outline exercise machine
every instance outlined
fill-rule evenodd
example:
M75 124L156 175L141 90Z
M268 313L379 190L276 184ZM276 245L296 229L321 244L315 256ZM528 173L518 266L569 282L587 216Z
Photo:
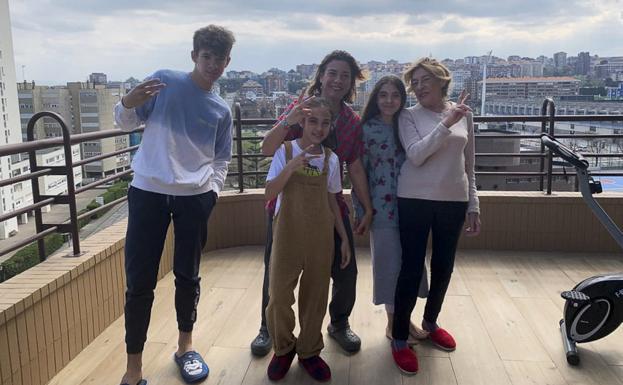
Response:
M570 365L578 365L580 361L576 344L593 341L604 337L616 330L623 320L623 273L594 276L586 279L579 283L571 290L562 292L561 296L565 301L563 316L559 323L560 330L567 361ZM578 186L584 200L591 210L616 242L623 248L623 234L615 223L593 197L593 194L602 193L601 182L593 180L588 169L589 165L587 160L547 134L541 134L541 141L552 153L560 157L576 169L578 181Z

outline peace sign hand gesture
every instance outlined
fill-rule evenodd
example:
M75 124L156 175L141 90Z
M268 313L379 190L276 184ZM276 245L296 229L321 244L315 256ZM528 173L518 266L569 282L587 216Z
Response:
M305 148L301 153L294 157L286 164L286 168L288 168L290 172L293 172L303 168L309 165L309 160L321 157L323 155L313 155L307 156L307 154L314 148L313 144Z
M445 126L449 128L466 116L472 111L470 107L465 104L469 98L470 94L463 90L459 96L458 103L454 105L450 108L442 122Z
M309 116L311 112L311 108L308 108L309 102L315 98L315 96L310 97L309 99L305 100L305 93L306 89L303 89L297 100L297 104L290 110L288 114L285 118L286 127L289 127L293 125L301 122L305 117Z
M122 98L121 102L125 108L133 108L138 107L142 105L148 100L158 94L167 84L161 82L159 78L155 78L146 81L139 84L135 87L127 94Z

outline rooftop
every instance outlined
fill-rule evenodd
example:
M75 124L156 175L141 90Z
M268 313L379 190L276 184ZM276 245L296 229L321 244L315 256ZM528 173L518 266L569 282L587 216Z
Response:
M486 192L481 195L484 229L480 237L462 240L453 277L439 322L456 336L459 349L450 353L439 351L425 341L414 347L421 360L421 372L414 377L403 377L392 362L385 330L384 307L372 305L372 274L366 238L358 238L357 262L359 271L357 301L350 321L355 331L361 335L364 344L360 353L347 356L327 337L322 355L331 364L335 384L623 384L623 327L600 341L579 345L582 364L574 368L567 365L558 329L564 303L559 294L584 278L606 272L623 271L621 254L576 193L556 193L550 196L537 192ZM125 281L123 273L123 248L126 225L125 219L81 241L83 255L68 259L62 251L22 274L0 284L0 378L3 384L116 384L125 366L123 303ZM224 192L210 219L209 237L201 265L202 289L194 346L205 356L212 371L206 384L268 384L266 369L270 357L254 358L248 347L259 327L263 270L264 211L262 189L242 193ZM171 229L164 250L144 360L144 372L150 384L182 384L171 358L176 346ZM623 216L623 201L619 194L603 194L599 202L619 221ZM283 384L313 384L306 374L295 364ZM412 319L418 323L423 309L421 300Z
M450 353L439 351L424 341L414 347L421 361L421 372L414 377L403 377L393 363L385 333L386 320L383 307L372 305L372 280L369 249L360 247L356 253L359 266L358 297L351 321L352 327L362 338L362 351L348 356L327 336L322 355L332 367L334 384L578 384L591 385L623 384L623 329L604 339L580 347L581 367L567 366L558 329L564 303L559 295L561 290L590 275L623 269L623 263L619 255L467 250L459 252L455 270L439 322L454 333L459 349ZM202 293L195 333L195 346L203 354L212 370L206 384L268 384L266 370L270 357L254 358L248 347L260 324L261 289L263 273L263 248L255 246L223 249L205 253L201 264ZM81 353L74 358L49 384L112 384L123 375L125 355L123 316L115 321ZM144 373L150 385L183 383L171 358L176 346L175 314L173 310L173 274L169 273L158 284L149 335L144 356ZM282 384L310 384L314 383L298 365L294 365ZM423 306L420 301L413 320L420 320Z
M557 328L564 304L559 294L590 275L623 270L621 250L594 217L577 192L549 192L552 182L538 188L544 191L480 192L483 230L479 237L461 239L455 272L440 320L457 338L460 349L451 353L441 352L424 343L415 347L422 361L422 370L416 377L403 377L392 363L385 333L384 310L371 304L372 286L368 238L357 236L359 273L358 299L351 321L354 329L363 337L363 351L349 357L328 340L323 354L332 366L336 384L623 384L623 333L620 329L603 340L580 346L581 367L568 367ZM0 384L116 384L124 367L123 312L125 282L123 263L126 222L120 222L80 241L72 250L76 257L67 258L67 251L59 252L26 271L0 284ZM274 120L240 120L240 109L236 106L237 148L231 180L237 177L239 192L223 191L210 219L208 239L202 266L202 292L195 344L207 359L213 371L207 383L255 384L268 383L265 372L269 358L252 358L248 346L259 326L263 249L266 236L263 190L245 189L245 177L261 175L261 171L245 171L243 160L258 156L241 150L244 140L259 140L242 134L242 124L274 124ZM151 384L181 384L171 358L176 342L172 268L173 239L170 228L163 253L151 327L145 354L145 373ZM509 120L548 123L562 122L621 120L621 116L590 115L553 117L521 116ZM614 220L623 224L623 194L603 193L597 198ZM40 150L57 144L58 138L0 148L7 155L15 156L37 145ZM549 182L562 174L554 172L486 172L479 175L541 176ZM72 143L117 136L117 129L106 132L72 135ZM123 171L77 189L81 193L130 173ZM296 366L283 383L312 383ZM55 225L38 231L26 244L56 230L67 232L67 226ZM122 201L126 198L121 198L72 219L72 223ZM478 116L476 122L508 121L507 117ZM9 184L28 179L21 175L0 183ZM423 308L419 303L413 320L418 321ZM617 156L621 154L590 154L586 157ZM609 171L592 175L618 175L622 173ZM28 209L45 205L47 197ZM613 133L602 138L617 138L623 135ZM538 135L528 134L520 137L538 139ZM496 153L482 153L478 156L500 156ZM550 100L543 105L555 111ZM81 239L75 230L73 240Z

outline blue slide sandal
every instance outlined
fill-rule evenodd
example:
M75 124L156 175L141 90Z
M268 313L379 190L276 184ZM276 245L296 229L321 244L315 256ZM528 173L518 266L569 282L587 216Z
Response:
M199 382L207 378L209 373L209 368L199 353L194 351L190 351L179 357L174 353L174 359L179 368L181 375L185 382L190 383L194 383Z

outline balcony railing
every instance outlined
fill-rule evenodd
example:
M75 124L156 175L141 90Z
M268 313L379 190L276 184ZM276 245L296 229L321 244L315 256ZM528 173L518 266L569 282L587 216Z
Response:
M31 180L33 203L19 208L13 211L0 215L0 222L34 211L36 233L10 246L0 250L0 256L7 254L33 242L37 242L38 254L41 261L45 259L44 237L55 232L70 234L72 245L72 256L80 256L79 221L111 207L127 199L126 196L98 207L78 216L76 205L76 195L91 190L101 185L131 174L131 170L116 173L80 187L75 187L73 169L100 160L137 150L139 146L132 146L119 150L73 162L71 146L80 143L114 137L129 134L118 129L71 135L65 121L60 115L54 112L41 112L32 116L27 126L27 142L15 144L0 146L0 156L17 155L27 152L31 172L0 181L0 187L8 186L27 180ZM42 195L39 189L38 178L47 175L60 175L65 176L67 185L67 194L52 196ZM35 125L38 120L45 117L52 118L58 122L62 130L62 136L57 138L35 139L34 134ZM37 164L36 151L56 147L64 147L65 164L61 166L44 166ZM44 223L41 208L51 204L63 204L69 207L69 220L61 223ZM132 132L141 132L141 128Z
M516 123L536 122L541 124L541 133L547 133L560 139L570 138L577 139L618 139L623 138L623 134L576 134L555 135L555 124L559 122L623 122L623 115L556 115L555 103L552 99L548 98L543 101L540 116L532 115L492 116L474 116L474 123ZM542 144L540 144L540 151L527 153L476 153L476 157L515 158L539 158L539 171L476 171L476 175L521 176L539 177L539 191L546 190L547 194L551 194L553 176L570 176L564 172L553 172L553 166L552 155L547 152ZM242 141L260 141L262 136L243 136L243 127L262 125L271 126L276 123L276 119L242 119L240 105L236 104L234 108L234 121L236 133L236 145L237 153L234 157L238 170L227 174L231 177L235 176L238 181L238 188L240 192L244 192L244 176L251 176L259 177L267 175L267 171L245 171L243 159L264 159L264 155L256 154L243 154ZM489 139L529 139L540 140L540 134L475 134L476 140ZM623 158L623 153L589 153L583 152L582 155L588 158ZM592 172L593 176L623 176L623 172Z
M71 234L72 248L72 255L76 256L81 254L78 224L80 220L125 201L125 197L115 200L79 216L76 208L76 195L92 189L98 186L132 174L131 170L116 173L75 189L73 177L73 168L125 153L133 152L140 146L133 146L82 160L77 162L72 161L71 146L80 143L129 134L118 129L71 135L62 117L54 112L42 112L34 115L28 123L27 132L28 141L23 143L0 146L0 156L13 156L25 153L29 153L30 173L24 174L0 181L0 188L28 180L32 181L33 203L11 212L0 215L0 222L34 211L36 228L35 234L9 247L0 250L0 256L4 255L36 241L38 246L40 260L46 259L43 240L46 235L56 232ZM623 138L623 134L556 135L554 128L557 122L599 122L608 121L623 122L623 115L556 115L554 102L547 98L543 103L541 116L526 115L516 116L474 116L475 123L536 122L541 123L541 131L560 138L591 139L616 139ZM264 159L262 154L244 154L242 142L249 141L261 142L262 136L243 136L243 127L248 126L263 125L272 126L276 119L242 119L240 105L236 103L234 107L235 151L233 158L237 169L229 173L228 177L237 180L238 192L245 192L244 176L264 176L267 171L245 170L244 159ZM527 157L539 159L539 171L512 172L508 171L479 171L476 175L535 176L539 178L539 190L551 194L553 176L566 175L560 172L554 172L552 155L541 144L540 151L527 153L477 153L476 157L516 158ZM67 194L52 196L42 195L39 190L38 178L46 175L64 175L67 179ZM62 128L63 136L58 138L34 139L34 124L43 117L49 117L58 121ZM55 147L64 147L65 166L44 166L37 164L36 151ZM43 223L41 208L50 204L63 204L69 207L70 219L62 223ZM476 140L489 139L540 139L538 134L500 134L490 135L476 134ZM623 153L584 153L584 157L614 157L623 158ZM592 173L597 176L623 176L621 172L606 172Z

